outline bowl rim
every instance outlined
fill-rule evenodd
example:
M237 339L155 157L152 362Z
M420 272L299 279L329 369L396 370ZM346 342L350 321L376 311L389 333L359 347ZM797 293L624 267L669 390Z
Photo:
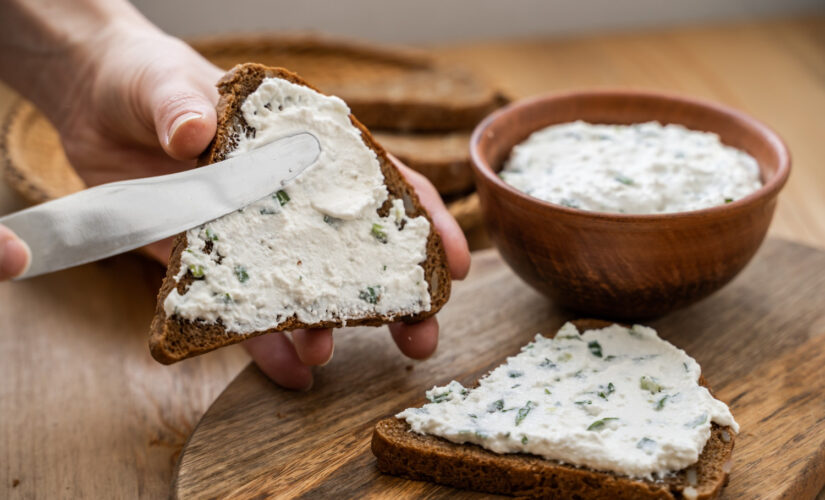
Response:
M569 215L609 221L635 222L654 221L667 221L703 218L710 215L716 215L752 208L763 200L774 199L786 183L790 174L791 156L787 145L777 132L761 121L741 111L716 102L666 92L617 88L619 89L591 89L545 93L518 100L489 114L473 130L470 141L471 166L476 173L497 189L508 193L524 203L530 203L548 210L560 212ZM758 189L744 197L729 203L690 211L652 214L627 214L577 209L555 204L529 195L504 182L495 172L479 150L479 145L485 133L493 124L504 116L519 113L523 110L541 103L586 97L646 98L662 101L673 101L700 108L731 117L735 121L748 124L776 152L778 159L776 173Z

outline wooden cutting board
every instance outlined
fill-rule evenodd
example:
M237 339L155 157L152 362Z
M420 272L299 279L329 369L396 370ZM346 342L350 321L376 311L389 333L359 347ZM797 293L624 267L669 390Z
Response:
M470 278L455 285L453 297L439 316L442 332L437 355L424 362L412 362L399 354L384 329L361 328L337 333L335 357L327 366L316 370L315 388L306 394L279 389L251 365L238 375L205 414L185 445L174 475L172 495L181 498L219 497L402 498L477 498L479 494L378 474L369 445L374 422L410 406L422 403L424 390L454 379L469 385L529 341L536 332L552 332L573 315L557 309L518 279L492 250L475 254ZM664 337L696 358L717 396L730 404L742 430L736 442L733 471L723 498L813 498L825 484L825 252L780 240L768 240L750 266L726 288L699 304L649 323Z

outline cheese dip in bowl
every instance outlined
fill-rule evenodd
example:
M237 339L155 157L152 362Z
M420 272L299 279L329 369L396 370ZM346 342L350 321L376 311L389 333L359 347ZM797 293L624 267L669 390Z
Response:
M784 143L769 127L743 113L717 104L652 92L624 91L586 91L542 96L514 103L488 116L473 132L470 146L473 170L485 225L505 261L525 281L560 305L588 315L616 319L642 319L660 315L704 298L731 280L750 260L763 241L774 212L777 198L790 173L790 156Z
M678 124L663 125L655 121L629 125L590 124L582 121L548 126L531 134L527 140L515 147L499 175L505 182L531 196L567 207L593 211L634 214L649 214L691 211L729 203L746 196L761 187L758 164L750 154L722 144L717 134L690 130Z

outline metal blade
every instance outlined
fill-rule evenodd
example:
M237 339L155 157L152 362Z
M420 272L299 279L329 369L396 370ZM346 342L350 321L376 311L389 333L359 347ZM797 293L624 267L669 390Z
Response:
M282 138L250 152L210 165L174 174L106 184L98 186L0 218L0 223L11 229L30 246L32 254L31 266L18 280L97 260L140 247L192 228L236 210L275 192L316 161L320 153L320 143L314 135L305 132Z

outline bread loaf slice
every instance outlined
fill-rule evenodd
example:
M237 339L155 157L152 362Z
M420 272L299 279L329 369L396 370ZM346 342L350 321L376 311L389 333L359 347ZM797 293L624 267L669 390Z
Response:
M391 153L413 169L421 173L430 180L442 196L451 196L464 194L473 190L474 182L470 164L469 144L471 133L467 131L448 132L441 134L409 133L396 133L384 131L373 131L376 140Z
M411 479L428 481L466 489L530 498L548 498L592 500L599 499L676 499L705 500L717 497L727 482L734 443L734 433L730 428L712 424L711 435L696 464L657 481L620 476L613 473L573 466L527 454L498 454L473 444L457 444L435 436L418 434L410 431L409 426L404 420L393 417L379 421L374 430L371 446L381 472ZM581 331L606 327L609 323L592 320L579 320L572 323ZM700 384L708 387L702 377Z
M363 124L371 129L383 129L397 131L446 131L471 129L484 117L508 101L499 91L468 69L454 65L441 64L422 51L325 35L297 33L226 36L191 41L192 46L205 57L220 67L227 68L248 61L282 67L301 75L326 93L341 97Z
M184 232L176 237L166 276L159 292L155 316L152 322L149 344L152 355L161 363L170 363L251 337L274 331L286 331L301 328L322 328L343 326L344 321L334 317L311 324L304 323L294 316L267 330L240 334L227 330L221 322L192 321L165 313L164 301L174 289L183 296L195 278L189 270L178 281L182 254L188 246L187 236ZM391 313L346 319L346 325L379 325L397 321L416 321L435 314L449 298L451 282L443 244L428 215L412 188L393 165L380 145L374 141L370 133L354 116L350 115L350 121L359 130L363 141L377 156L389 197L376 213L381 216L388 216L393 199L403 200L407 217L423 216L431 222L426 244L426 260L420 263L428 287L431 303L430 310L404 315ZM255 133L246 122L241 111L242 102L267 78L277 78L314 89L311 85L293 73L281 68L272 68L257 64L243 64L235 67L219 81L218 126L215 138L199 160L200 166L221 161L236 148L240 137Z

